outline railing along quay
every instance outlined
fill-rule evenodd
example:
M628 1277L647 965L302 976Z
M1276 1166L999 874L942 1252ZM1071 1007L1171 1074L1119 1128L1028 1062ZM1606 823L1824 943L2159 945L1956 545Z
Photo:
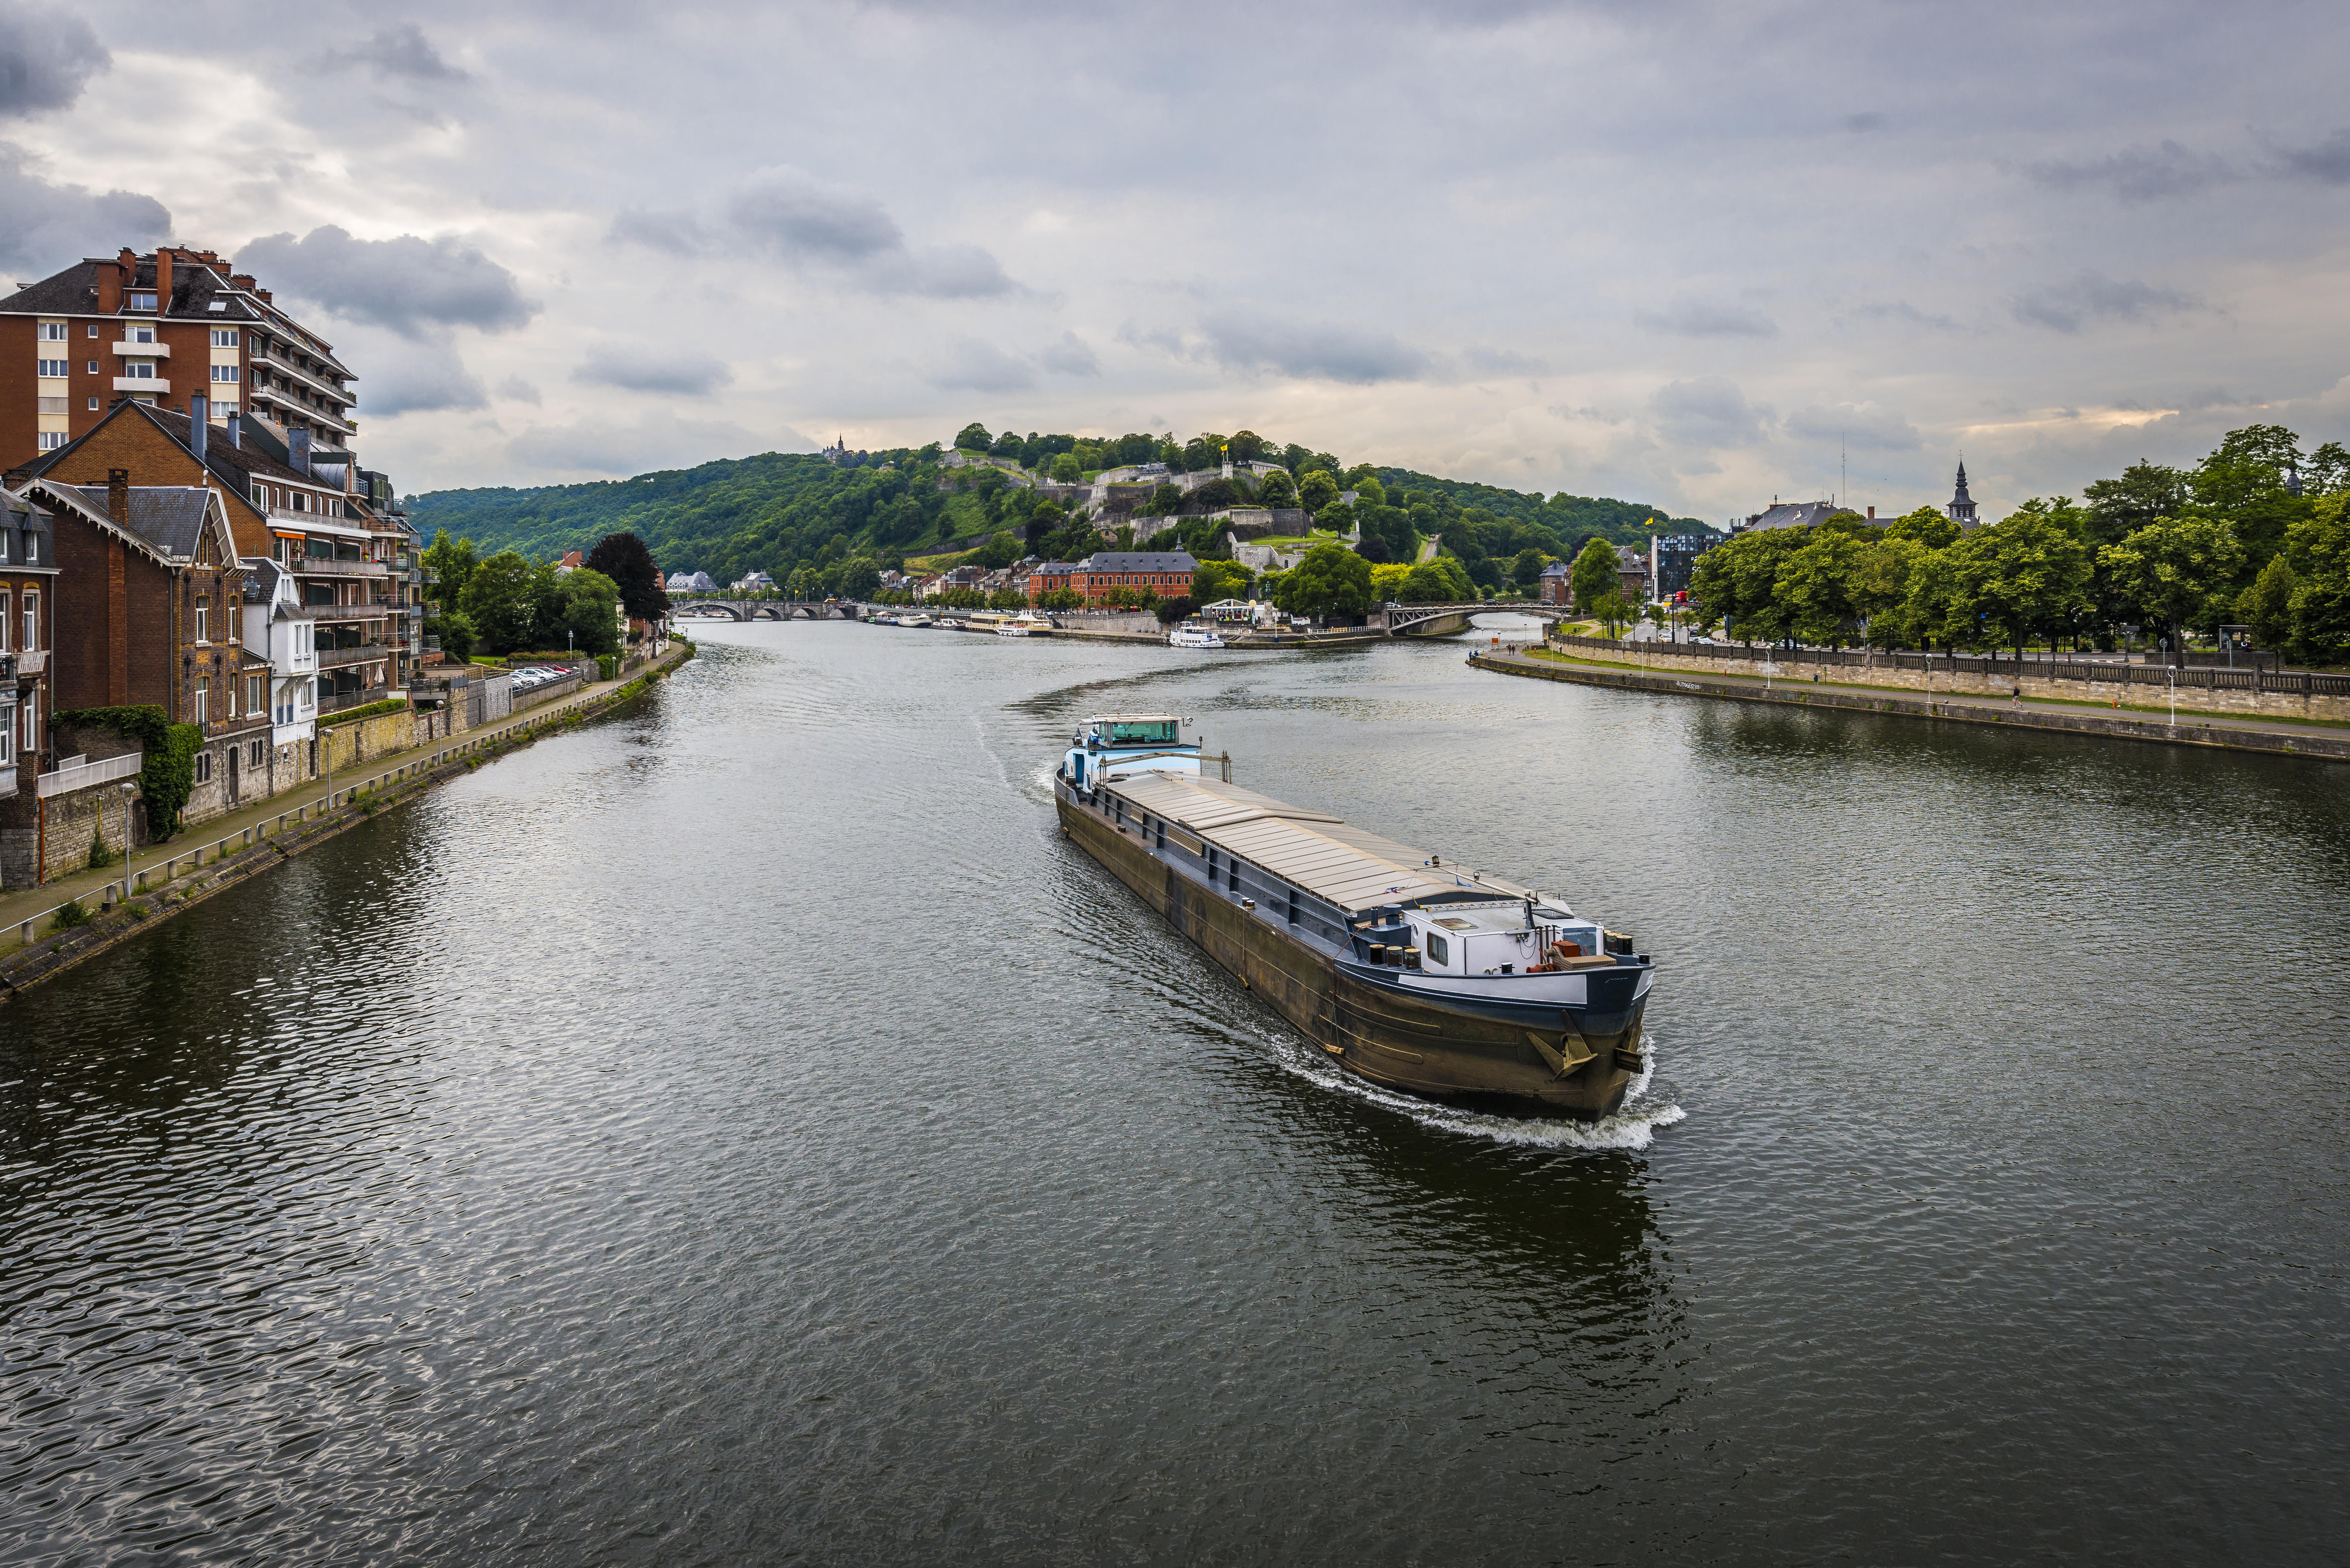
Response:
M2235 669L2039 659L2013 659L1978 655L1901 652L1863 652L1767 645L1626 640L1558 634L1546 639L1548 647L1572 646L1630 656L1675 656L1857 670L1882 670L2106 683L2300 695L2350 696L2350 675L2247 668Z

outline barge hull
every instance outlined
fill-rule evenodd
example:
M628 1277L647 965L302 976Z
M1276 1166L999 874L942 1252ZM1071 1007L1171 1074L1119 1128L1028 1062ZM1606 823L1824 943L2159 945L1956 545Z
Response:
M1246 987L1261 995L1298 1031L1360 1078L1419 1097L1500 1114L1597 1120L1617 1109L1635 1075L1617 1056L1638 1060L1645 998L1609 1018L1612 1032L1586 1035L1571 1017L1555 1013L1539 1021L1513 1021L1444 1007L1400 989L1357 979L1336 960L1293 938L1284 926L1180 872L1145 846L1139 827L1122 826L1101 810L1088 807L1056 779L1055 805L1063 833Z

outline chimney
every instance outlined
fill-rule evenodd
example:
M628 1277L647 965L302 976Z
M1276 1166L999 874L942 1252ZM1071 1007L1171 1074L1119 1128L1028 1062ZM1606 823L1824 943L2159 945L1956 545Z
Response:
M206 462L209 423L208 400L203 394L192 394L190 399L190 448L201 466Z
M306 429L289 431L287 438L288 466L307 478L310 474L310 452L311 432Z
M1867 507L1866 512L1867 518L1872 521L1875 519L1876 510L1873 504Z
M99 260L92 264L97 271L97 309L101 314L111 315L119 312L123 303L124 273L120 263Z
M130 470L116 468L108 470L108 508L109 515L118 525L128 527L130 509Z
M229 280L233 287L244 290L250 290L254 288L255 281L252 275L239 274L231 274Z
M170 313L172 300L173 253L170 248L159 245L157 253L156 275L159 316Z
M242 449L242 414L233 413L226 420L224 431L227 443L231 449Z

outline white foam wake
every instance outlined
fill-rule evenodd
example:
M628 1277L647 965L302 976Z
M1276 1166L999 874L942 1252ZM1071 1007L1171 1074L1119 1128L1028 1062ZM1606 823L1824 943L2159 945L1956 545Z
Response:
M1565 1148L1645 1150L1653 1144L1658 1130L1686 1119L1687 1112L1674 1101L1648 1104L1648 1093L1655 1075L1657 1054L1653 1036L1644 1034L1643 1052L1647 1064L1627 1088L1624 1103L1616 1113L1595 1123L1568 1119L1524 1119L1478 1113L1429 1102L1391 1091L1339 1069L1324 1053L1286 1035L1274 1042L1275 1058L1284 1067L1319 1085L1363 1098L1436 1130L1511 1146Z

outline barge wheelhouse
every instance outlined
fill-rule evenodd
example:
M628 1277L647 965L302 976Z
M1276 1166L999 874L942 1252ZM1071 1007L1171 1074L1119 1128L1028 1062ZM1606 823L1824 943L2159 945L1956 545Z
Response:
M1182 741L1177 716L1128 714L1089 720L1054 779L1062 830L1352 1074L1415 1096L1513 1114L1598 1118L1615 1111L1643 1066L1641 1025L1655 967L1626 937L1575 913L1566 902L1398 844L1326 813L1294 806L1202 774L1198 742Z

